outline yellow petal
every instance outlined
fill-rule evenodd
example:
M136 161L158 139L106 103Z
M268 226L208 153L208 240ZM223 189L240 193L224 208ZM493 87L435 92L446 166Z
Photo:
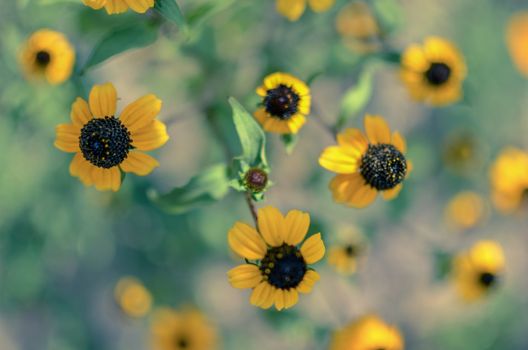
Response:
M132 144L136 149L144 151L148 151L156 149L164 145L169 139L166 127L164 123L158 120L154 120L148 125L141 129L137 130L131 134Z
M83 3L88 6L94 9L100 9L105 5L106 1L107 0L83 0Z
M250 298L250 303L255 306L260 307L264 309L270 308L273 302L273 298L275 291L273 287L266 282L261 282L253 291Z
M376 116L366 115L365 118L365 129L370 143L375 144L386 144L390 143L391 139L391 135L390 130L387 124L384 119L380 116Z
M301 242L307 234L310 223L310 217L308 214L298 210L289 211L285 218L284 223L284 232L284 241L290 245L295 246Z
M312 270L308 270L305 274L302 281L301 282L297 288L297 291L301 293L307 294L307 293L311 292L313 286L320 278L319 274L316 271Z
M260 269L256 265L250 264L245 264L236 267L227 272L230 284L235 288L253 288L257 286L262 280L262 275Z
M368 141L362 132L358 129L352 128L348 128L342 132L337 135L337 139L338 143L341 147L346 148L348 152L354 155L359 158L365 153L368 147Z
M93 118L90 111L88 104L85 100L81 98L77 98L75 102L72 104L70 116L73 123L81 128L86 124Z
M71 124L59 124L56 128L56 139L54 143L55 147L65 152L79 152L80 150L79 146L80 128L79 126Z
M276 0L276 8L277 12L289 19L291 21L297 21L305 11L306 4L306 0Z
M528 12L524 11L519 11L510 18L508 22L506 40L510 55L515 65L520 72L525 75L528 75Z
M382 191L382 196L384 200L391 200L395 198L399 193L403 187L403 186L401 183L399 184L393 188L388 190Z
M95 117L108 117L115 116L116 111L117 99L117 93L115 88L112 83L107 83L102 85L95 85L92 89L89 96L89 101L90 109L92 113Z
M121 169L125 172L129 172L134 173L140 176L145 176L152 172L159 164L157 160L149 155L142 152L136 151L130 151L126 159L119 165Z
M274 298L275 308L279 311L285 308L285 290L279 289L278 288L275 292Z
M279 210L271 206L267 206L258 210L258 225L259 231L264 239L266 243L273 247L277 247L281 246L284 242L284 235L283 231L285 227L284 220L282 215Z
M125 0L125 1L130 8L134 11L138 13L144 13L150 8L154 6L154 0Z
M427 59L423 50L420 46L415 44L408 47L404 52L401 60L403 68L413 72L423 73L429 69L430 63Z
M89 186L93 185L92 175L92 170L94 166L86 160L81 153L76 153L70 164L69 170L71 175L75 177L79 177L79 178L84 185Z
M335 1L336 0L309 0L309 4L311 8L314 12L323 12L328 10L334 5Z
M134 135L134 132L143 128L152 123L156 117L160 112L162 105L162 101L152 94L148 94L138 99L127 106L121 114L120 119L123 124L127 127L130 132Z
M117 14L125 12L128 10L128 6L125 1L126 0L106 0L105 8L108 14Z
M267 246L255 229L246 224L237 221L228 233L228 242L231 249L241 257L251 260L263 259L267 251Z
M305 241L300 250L302 255L304 259L307 264L313 264L320 260L324 256L325 252L325 247L323 242L321 238L321 234L318 233L311 236Z
M96 167L93 167L92 172L92 178L95 186L97 190L104 191L111 190L115 192L119 190L121 182L121 174L118 167L114 165L114 167L108 169Z
M401 135L400 133L396 131L396 132L393 133L392 138L392 143L400 152L405 153L407 149L405 140Z
M324 168L339 174L350 174L356 172L358 168L358 162L360 159L353 153L348 151L348 149L340 146L330 146L325 149L319 158L319 164Z
M299 298L297 289L291 289L289 290L285 290L284 293L284 308L287 309L292 307L297 304Z
M349 196L346 200L346 204L353 207L359 208L363 208L371 204L376 198L377 194L377 190L366 184L352 191Z

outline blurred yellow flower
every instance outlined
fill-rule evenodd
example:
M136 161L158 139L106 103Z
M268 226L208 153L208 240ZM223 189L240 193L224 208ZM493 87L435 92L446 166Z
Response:
M526 198L528 191L528 153L519 149L509 147L503 150L493 164L490 171L491 182L492 200L495 206L504 213L510 213L518 209Z
M326 11L330 9L334 4L336 0L276 0L276 8L279 13L287 18L291 21L297 21L301 17L305 10L307 2L313 11L318 13Z
M306 116L310 113L311 101L310 89L303 81L289 74L277 72L267 76L264 80L262 86L258 87L256 91L258 95L262 97L262 107L257 110L254 115L265 131L282 134L296 134L306 121Z
M446 206L444 216L448 225L455 230L465 230L470 229L482 222L486 214L486 207L484 199L477 193L469 191L465 191L459 193L452 198Z
M443 160L446 166L458 173L462 174L471 173L481 165L481 156L482 148L472 133L458 130L450 134L445 143L443 150Z
M404 341L398 329L385 323L382 319L375 315L368 315L362 317L346 326L346 327L334 333L330 345L329 350L375 350L379 349L388 350L403 350L404 346Z
M152 303L152 298L150 293L140 281L133 277L123 277L117 283L114 290L114 296L117 303L125 314L132 317L141 317L145 315L150 311Z
M447 40L437 37L430 37L425 39L423 47L415 44L408 47L402 55L400 75L408 90L414 100L429 103L434 106L441 106L453 103L459 100L463 94L462 85L465 78L467 69L462 55L454 45Z
M217 330L213 327L202 313L196 310L191 309L180 312L170 308L163 308L157 310L153 318L151 329L152 336L153 350L212 350L218 348L218 337Z
M65 152L76 153L70 165L70 174L77 177L87 186L94 186L99 190L107 190L118 191L121 184L121 171L134 173L141 176L149 174L155 167L159 166L157 160L143 152L153 150L162 146L169 139L165 124L156 119L161 109L162 101L152 94L141 97L123 110L119 119L116 116L117 93L111 82L103 85L95 85L91 90L88 103L80 97L73 103L71 113L71 124L59 124L56 129L55 147Z
M365 120L366 136L358 129L347 129L337 136L338 145L327 147L320 156L319 163L322 167L338 174L334 178L329 185L335 201L350 206L360 208L370 205L376 199L377 193L381 192L385 201L395 198L402 188L402 183L411 168L410 162L405 158L406 146L404 138L397 131L392 134L383 117L366 115Z
M104 7L107 13L112 15L121 13L126 12L129 8L138 13L145 13L146 11L154 6L154 0L82 0L85 5L97 10Z
M510 55L517 69L523 74L528 76L528 11L522 11L513 15L508 22L506 34L506 41Z
M73 47L66 37L62 33L46 29L42 29L33 33L26 42L21 53L21 64L24 71L28 78L44 78L51 84L59 84L65 81L71 76L75 60L75 51Z
M365 253L366 247L365 239L361 232L356 227L347 227L339 231L340 234L339 243L329 248L328 261L330 265L334 266L337 271L345 275L349 275L356 272L359 258Z
M243 222L236 222L227 235L230 248L248 262L231 269L228 273L229 281L234 288L253 288L250 303L263 309L267 309L274 305L277 310L288 309L295 305L298 301L298 293L309 293L315 283L319 278L319 274L307 266L321 260L325 253L325 247L320 233L312 235L299 247L300 243L304 240L309 228L310 218L308 214L297 210L291 210L284 218L278 209L270 206L258 210L258 231Z
M472 301L484 296L493 288L497 286L505 266L505 260L502 248L497 242L485 240L487 241L480 241L473 245L469 251L461 253L454 258L453 267L453 276L456 287L462 298L467 301Z
M379 50L381 46L379 39L380 30L376 19L373 15L368 5L362 1L358 1L347 5L340 10L336 20L336 27L337 31L341 36L345 45L354 51L361 53L369 53Z

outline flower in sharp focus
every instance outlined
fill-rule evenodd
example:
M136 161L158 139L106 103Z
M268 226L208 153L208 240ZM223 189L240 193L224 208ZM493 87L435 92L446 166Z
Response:
M513 212L519 208L527 198L528 190L528 152L514 148L507 148L502 151L493 164L490 171L492 199L494 205L501 211L505 213L509 213Z
M298 293L309 293L315 283L319 278L319 274L308 266L317 262L324 256L325 248L320 233L315 234L304 240L309 228L310 219L308 214L297 210L291 210L284 218L277 208L269 206L258 210L258 231L245 223L237 222L230 230L228 234L228 241L230 248L248 262L231 269L228 273L229 281L234 288L249 288L253 289L250 300L251 304L267 310L273 305L279 310L291 308L298 302Z
M356 272L359 258L365 253L367 246L363 235L356 227L348 227L339 232L340 234L339 243L332 246L329 250L328 259L328 263L334 266L339 273L346 275L350 275Z
M277 72L267 76L263 81L263 85L257 88L257 94L262 97L261 107L254 113L255 117L262 126L265 131L282 134L296 134L306 121L306 117L310 112L311 102L310 89L303 81L289 74Z
M368 53L376 51L382 47L379 38L380 29L377 21L369 7L366 3L360 1L349 4L341 9L336 20L336 29L341 36L345 45L353 51L361 53Z
M334 4L336 0L276 0L276 8L279 13L291 21L296 21L302 16L305 11L307 3L312 10L317 13L323 12L329 10Z
M411 169L411 163L405 158L406 146L404 138L397 132L391 133L387 124L381 116L372 116L366 115L365 120L366 136L358 129L347 129L337 136L338 145L327 147L320 156L319 163L323 168L337 173L329 186L335 201L350 206L360 208L366 207L376 199L377 193L381 192L384 199L389 200L395 198L402 188L402 183Z
M162 103L155 95L150 94L142 97L126 107L122 112L120 118L116 118L117 93L111 82L103 85L95 85L91 90L88 103L80 97L73 103L71 113L71 124L59 124L56 129L55 147L65 152L76 153L70 165L70 174L77 177L87 186L94 186L99 190L107 190L118 191L121 184L121 171L134 173L141 176L147 175L159 164L156 159L143 152L153 150L162 146L169 139L165 124L156 119L160 111Z
M528 11L523 11L513 15L508 22L506 36L506 41L510 55L517 69L524 75L528 76Z
M424 42L423 46L414 44L408 47L402 55L401 64L401 77L413 99L417 101L425 102L435 106L441 106L453 103L459 101L463 94L462 84L466 76L466 67L463 56L453 44L446 40L438 37L429 37Z
M154 7L155 0L82 0L85 5L97 10L104 7L107 13L111 15L113 14L117 14L126 12L129 8L138 13L145 13L149 9Z
M179 312L170 308L163 308L156 311L151 325L152 341L154 350L212 350L218 348L218 339L217 330L213 327L202 313L196 310L189 309Z
M505 260L502 248L497 242L491 241L479 241L470 248L468 252L463 252L455 257L453 264L453 276L456 287L462 298L467 301L473 301L486 295L498 285L505 266Z
M145 315L150 311L152 303L152 298L150 293L140 281L133 277L123 277L118 282L114 290L114 296L117 303L123 312L127 315L133 317L141 317Z
M465 191L459 193L452 198L446 206L444 214L447 223L453 230L465 230L473 228L483 221L486 215L486 204L482 196L474 192L469 191Z
M330 343L329 350L375 350L379 349L388 350L403 350L404 346L404 340L398 329L392 326L388 325L381 319L377 316L373 315L368 315L360 318L356 321L352 322L342 329L335 332Z
M75 51L73 47L66 37L61 33L47 29L42 29L33 33L26 42L21 53L21 65L26 75L30 78L44 78L51 84L59 84L65 81L71 76L75 60Z

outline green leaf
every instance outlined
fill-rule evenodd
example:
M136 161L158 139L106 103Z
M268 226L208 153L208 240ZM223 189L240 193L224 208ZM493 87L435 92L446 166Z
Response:
M144 47L149 45L156 41L158 34L157 27L150 26L143 24L134 23L125 27L112 31L105 36L93 49L90 56L83 69L83 72L92 67L118 54L130 49Z
M175 23L182 28L186 27L186 21L184 16L180 8L175 0L156 0L155 3L154 9L158 11L163 17L170 21Z
M265 150L266 142L266 137L264 132L257 122L237 100L230 96L229 101L233 111L233 120L243 151L241 158L242 159L251 166L267 165Z
M225 164L218 164L207 169L192 178L186 185L174 189L170 192L163 195L159 195L154 190L148 193L150 199L164 210L170 213L179 214L186 212L202 205L212 203L222 199L228 193L229 187L229 180L227 174L227 168Z
M297 143L299 138L296 134L283 134L285 135L281 135L281 139L285 147L287 154L289 154L293 153L293 151Z

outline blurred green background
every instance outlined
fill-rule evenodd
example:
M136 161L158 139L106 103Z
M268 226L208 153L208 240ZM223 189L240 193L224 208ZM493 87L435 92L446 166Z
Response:
M83 6L80 1L38 0L0 1L0 349L5 350L24 349L57 350L149 349L149 319L132 320L123 315L113 300L114 283L124 275L137 276L152 293L156 305L197 305L221 331L223 349L325 349L332 330L367 312L376 312L401 329L408 349L448 350L528 350L528 243L526 214L506 217L493 212L480 227L461 234L450 232L443 220L443 208L452 196L463 189L489 195L488 167L501 148L508 145L528 148L528 84L511 63L503 37L509 15L528 6L521 1L433 0L372 0L367 3L389 11L386 45L397 52L429 35L441 35L453 41L465 55L469 70L463 102L438 110L412 102L398 76L397 65L386 63L376 68L371 101L346 125L361 126L363 112L385 115L391 126L406 135L415 169L398 199L387 203L379 200L369 209L353 210L334 204L326 187L332 175L316 164L321 150L335 141L316 119L310 117L291 156L286 153L279 137L268 135L268 152L274 184L266 194L266 202L283 210L300 209L311 213L313 232L320 230L327 245L333 244L338 228L355 225L365 230L371 244L365 261L353 278L341 277L323 262L316 266L322 277L311 295L303 296L298 306L285 312L263 311L248 304L248 291L234 290L227 282L226 271L237 264L227 247L226 232L238 220L252 222L242 194L232 191L224 200L180 215L169 215L151 203L146 194L151 188L163 192L182 185L207 166L225 161L224 143L232 154L240 153L226 98L233 95L252 112L258 100L254 91L266 74L281 70L305 79L319 74L312 84L313 100L327 124L336 121L344 92L356 84L366 59L344 46L335 28L335 16L348 1L341 0L327 13L306 12L298 22L290 22L276 13L272 0L179 0L184 13L191 13L204 4L212 9L186 33L170 22L161 23L158 40L150 46L122 53L57 87L24 80L16 57L27 36L43 27L64 32L77 49L77 73L96 44L111 30L135 23L157 23L163 20L153 13L110 16ZM119 92L118 110L144 94L155 93L164 103L160 119L167 123L171 140L155 154L162 165L149 177L127 176L119 193L102 193L84 186L67 172L71 156L53 148L55 125L68 121L71 104L77 95L86 98L91 85L112 81ZM449 280L435 280L433 252L439 248L456 253L481 237L495 239L503 245L508 265L501 289L486 299L469 305L460 302ZM443 154L459 134L474 141L474 162L468 172L446 164Z

